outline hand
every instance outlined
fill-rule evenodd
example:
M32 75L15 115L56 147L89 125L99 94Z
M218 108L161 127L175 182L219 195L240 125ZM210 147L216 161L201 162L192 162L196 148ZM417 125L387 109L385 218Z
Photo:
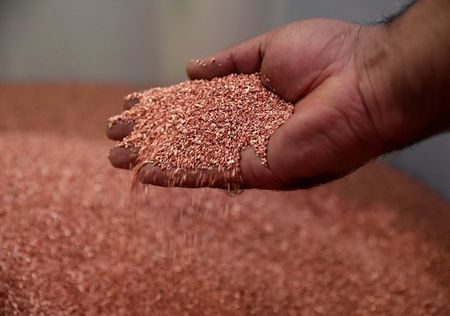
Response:
M203 67L195 62L190 62L187 67L188 76L192 79L208 79L233 73L249 73L260 72L265 86L285 99L295 104L295 112L287 122L276 131L269 141L267 155L268 167L263 166L251 147L242 151L240 164L244 187L249 188L280 189L304 188L340 177L356 169L369 160L387 151L399 148L430 134L423 125L433 122L423 106L419 106L414 111L401 102L403 95L422 92L400 88L394 91L388 87L395 85L409 87L398 79L401 70L397 59L402 57L391 53L384 42L388 37L387 26L366 27L341 21L317 19L296 22L280 28L203 59L209 67ZM126 149L116 149L111 152L110 161L116 167L129 167L135 157ZM142 176L142 182L164 185L164 172L152 166L144 166ZM132 126L117 125L108 130L109 138L120 139L131 131ZM199 174L188 173L184 186L196 186ZM423 65L412 60L411 65ZM400 72L390 72L389 68L394 68ZM417 73L408 74L417 79ZM216 178L221 176L216 172L212 172ZM406 35L403 40L410 42ZM385 57L395 55L394 59Z
M277 94L296 105L294 114L270 139L268 147L268 168L264 167L251 148L245 149L241 156L241 170L245 187L274 189L304 187L340 176L356 168L369 159L381 152L382 141L358 86L359 75L356 61L356 57L361 26L338 21L324 20L309 20L297 22L275 30L204 59L209 67L203 67L194 62L190 62L187 67L188 76L192 79L208 79L233 73L252 73L260 71L265 85ZM135 158L126 149L112 151L111 158L113 165L127 168L131 159ZM132 125L118 125L109 130L108 135L113 139L120 139L131 131ZM212 57L216 59L215 63L210 62Z

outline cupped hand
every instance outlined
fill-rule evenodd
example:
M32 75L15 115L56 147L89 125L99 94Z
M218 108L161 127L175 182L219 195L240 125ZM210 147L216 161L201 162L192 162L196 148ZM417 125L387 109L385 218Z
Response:
M187 64L187 74L192 79L209 79L234 73L249 73L260 72L264 85L278 95L296 105L294 113L285 124L281 126L269 140L267 156L268 165L264 166L251 148L243 149L240 165L244 188L281 189L302 188L325 182L345 175L386 150L385 130L389 128L389 120L385 120L385 110L367 103L367 95L374 91L364 91L366 87L360 82L367 82L360 61L364 52L360 40L362 36L368 39L373 30L359 25L333 20L314 19L296 22L272 31L200 60L193 60ZM111 151L110 160L114 166L124 168L133 167L137 155L131 150L119 148ZM141 178L143 182L164 185L165 173L154 166L142 167ZM108 138L119 140L132 131L132 125L118 123L107 130ZM183 186L191 187L209 185L196 181L200 174L187 172ZM220 173L207 171L214 174L216 186L221 186ZM125 105L126 109L133 105L133 100Z

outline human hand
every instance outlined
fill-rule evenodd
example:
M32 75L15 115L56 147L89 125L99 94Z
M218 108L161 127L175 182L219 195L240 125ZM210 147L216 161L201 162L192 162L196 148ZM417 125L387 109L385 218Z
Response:
M285 99L295 104L295 112L285 124L281 126L269 140L267 156L268 165L264 166L250 147L242 151L240 165L244 188L284 189L301 188L329 181L344 175L356 169L369 160L387 151L401 147L424 136L416 132L422 130L413 122L405 124L406 115L401 103L392 102L396 97L383 81L388 76L379 75L378 61L384 54L383 41L388 36L384 26L367 27L335 20L317 19L295 22L203 59L201 63L191 62L187 66L188 76L192 79L209 79L234 73L249 73L260 72L265 86ZM110 158L113 165L119 167L129 167L136 157L129 150L121 149L112 150ZM141 173L143 182L164 185L164 172L153 166L144 166ZM107 131L111 139L121 139L131 131L132 125L118 125ZM188 172L185 186L196 186L196 180L201 174ZM214 171L209 171L217 179L221 175ZM207 63L208 67L201 67L202 63Z
M262 165L259 159L251 148L244 150L241 156L241 171L245 187L260 188L292 188L305 186L339 176L354 169L379 152L381 142L358 87L358 71L356 63L356 55L360 26L339 21L321 20L308 20L294 23L245 42L235 47L213 55L202 60L209 65L205 67L191 61L186 68L190 79L208 79L233 73L252 73L260 71L265 85L280 96L296 105L294 114L270 139L267 152L268 168ZM111 160L114 165L127 167L133 157L125 148L112 152ZM114 139L120 139L131 131L132 126L120 124L111 129L108 135ZM215 62L210 62L214 56Z

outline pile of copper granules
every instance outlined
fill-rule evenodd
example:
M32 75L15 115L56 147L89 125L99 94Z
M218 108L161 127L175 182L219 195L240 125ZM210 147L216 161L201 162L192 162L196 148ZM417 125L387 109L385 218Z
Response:
M134 131L117 146L139 148L139 161L152 163L164 170L180 169L193 171L204 169L228 170L233 176L230 182L236 182L239 178L240 151L250 145L265 164L266 162L266 149L269 138L281 124L285 122L293 112L293 105L285 101L264 87L258 74L233 74L222 78L188 81L169 87L152 89L130 94L126 100L137 100L137 105L121 114L110 119L111 124L118 121L135 123Z
M111 112L118 111L119 106L108 109L114 99L120 99L124 89L105 89L79 86L71 88L54 86L35 88L0 86L1 133L0 146L0 315L317 315L450 315L450 205L410 179L380 164L373 164L338 182L308 191L282 192L247 191L232 199L222 192L209 189L193 190L140 187L135 217L128 209L130 173L112 168L105 157L110 145L102 135L102 129L85 129L80 136L75 124L99 124ZM17 128L18 117L35 113L33 126ZM77 118L73 113L90 110L89 117ZM44 114L51 105L54 115Z

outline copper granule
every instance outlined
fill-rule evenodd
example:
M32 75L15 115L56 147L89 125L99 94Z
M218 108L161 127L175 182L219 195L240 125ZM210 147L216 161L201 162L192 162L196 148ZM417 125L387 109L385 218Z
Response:
M135 233L130 232L130 214L127 208L129 172L111 168L104 157L111 144L104 140L99 129L86 129L81 136L73 123L88 124L104 120L112 99L119 98L123 91L93 89L88 86L68 89L51 86L38 88L0 89L0 108L3 120L0 143L0 315L313 315L450 315L450 205L410 179L380 164L372 164L333 184L307 191L287 192L250 191L233 198L212 189L192 190L145 187L146 193L140 196ZM37 108L35 118L41 124L24 131L16 125L15 115L26 116ZM59 106L52 107L52 116L39 116L56 99ZM90 113L89 117L73 116L79 111Z
M152 163L164 170L175 169L188 170L211 169L225 170L236 176L229 181L236 182L239 178L240 151L246 147L252 147L261 159L262 163L266 163L266 150L269 138L281 124L285 122L293 112L293 106L265 88L262 84L259 74L233 74L222 78L188 81L169 87L152 89L128 95L126 99L138 99L139 103L131 109L110 119L110 125L116 121L135 122L134 131L117 146L134 147L140 148L139 161Z

